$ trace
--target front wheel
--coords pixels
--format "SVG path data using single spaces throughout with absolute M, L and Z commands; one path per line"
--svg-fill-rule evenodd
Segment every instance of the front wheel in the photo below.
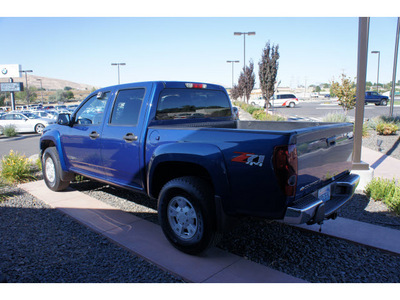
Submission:
M 219 237 L 216 228 L 216 217 L 215 208 L 213 201 L 213 194 L 209 185 L 204 181 L 196 177 L 181 177 L 169 181 L 162 189 L 159 196 L 158 205 L 158 212 L 160 224 L 165 235 L 171 244 L 180 251 L 190 254 L 197 254 L 202 252 L 212 245 L 216 243 Z
M 70 182 L 61 180 L 61 172 L 62 170 L 58 153 L 55 147 L 50 147 L 45 150 L 42 159 L 42 169 L 44 180 L 48 188 L 54 191 L 60 191 L 65 189 L 69 186 Z
M 386 99 L 382 99 L 380 103 L 381 106 L 387 106 L 387 100 Z
M 294 108 L 295 107 L 295 103 L 294 102 L 290 102 L 289 105 L 290 108 Z

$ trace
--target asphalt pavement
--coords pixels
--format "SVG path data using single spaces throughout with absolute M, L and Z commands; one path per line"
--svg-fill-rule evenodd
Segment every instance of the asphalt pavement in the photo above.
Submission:
M 5 155 L 9 154 L 10 150 L 13 150 L 28 157 L 35 155 L 39 153 L 39 142 L 41 135 L 34 133 L 36 134 L 21 134 L 16 137 L 8 138 L 1 136 L 0 139 L 0 158 Z

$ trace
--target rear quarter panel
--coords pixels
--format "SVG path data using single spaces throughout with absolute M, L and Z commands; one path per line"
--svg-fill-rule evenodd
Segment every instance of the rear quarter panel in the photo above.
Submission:
M 272 158 L 274 146 L 288 143 L 289 136 L 280 134 L 271 134 L 263 132 L 254 132 L 236 129 L 227 129 L 205 128 L 192 129 L 171 127 L 151 127 L 148 133 L 148 141 L 146 147 L 146 163 L 149 173 L 157 164 L 157 156 L 163 155 L 163 160 L 186 160 L 199 164 L 207 169 L 216 188 L 216 194 L 221 197 L 225 213 L 232 214 L 254 215 L 270 218 L 282 218 L 286 208 L 286 199 L 278 186 L 272 166 Z M 154 134 L 158 136 L 158 140 L 153 139 Z

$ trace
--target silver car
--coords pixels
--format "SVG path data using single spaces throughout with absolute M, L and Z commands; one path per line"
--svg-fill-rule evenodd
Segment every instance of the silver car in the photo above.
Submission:
M 6 126 L 14 126 L 17 132 L 31 132 L 42 133 L 44 128 L 49 125 L 55 123 L 55 120 L 47 118 L 42 118 L 32 113 L 28 113 L 10 112 L 0 117 L 0 132 L 2 132 Z

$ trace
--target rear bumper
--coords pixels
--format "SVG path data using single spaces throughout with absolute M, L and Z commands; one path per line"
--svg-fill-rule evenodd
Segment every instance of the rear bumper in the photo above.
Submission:
M 360 180 L 359 175 L 354 174 L 350 174 L 345 177 L 330 184 L 330 192 L 331 196 L 330 199 L 325 201 L 318 199 L 318 190 L 298 200 L 291 206 L 287 209 L 283 222 L 291 224 L 304 224 L 302 223 L 312 224 L 319 223 L 333 214 L 344 204 L 351 199 Z

